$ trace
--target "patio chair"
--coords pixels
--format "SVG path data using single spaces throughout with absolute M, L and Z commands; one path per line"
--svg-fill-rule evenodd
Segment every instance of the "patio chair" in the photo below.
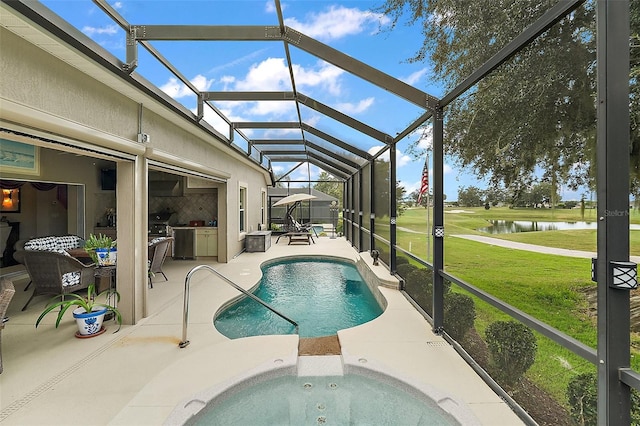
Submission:
M 149 288 L 153 288 L 152 278 L 157 273 L 161 273 L 167 282 L 168 279 L 162 270 L 163 265 L 169 251 L 170 246 L 175 239 L 172 237 L 161 237 L 150 241 L 148 253 L 148 266 Z
M 2 357 L 1 344 L 1 340 L 2 330 L 4 329 L 4 325 L 7 319 L 5 315 L 8 308 L 9 304 L 15 293 L 15 289 L 12 282 L 7 280 L 2 280 L 0 283 L 0 374 L 3 370 Z
M 87 288 L 95 279 L 95 264 L 85 264 L 74 258 L 65 252 L 22 250 L 14 255 L 18 261 L 24 265 L 31 279 L 34 288 L 33 293 L 22 309 L 25 310 L 34 297 L 41 295 L 57 295 L 64 294 Z
M 21 239 L 17 241 L 14 247 L 14 260 L 19 263 L 23 263 L 19 260 L 20 256 L 18 254 L 18 258 L 16 258 L 16 254 L 25 249 L 24 247 L 27 242 L 29 238 L 25 239 Z M 29 282 L 25 287 L 23 291 L 28 291 L 28 290 L 32 283 L 30 280 Z

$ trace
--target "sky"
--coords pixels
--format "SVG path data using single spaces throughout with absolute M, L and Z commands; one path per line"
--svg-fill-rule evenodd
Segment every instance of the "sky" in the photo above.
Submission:
M 430 63 L 410 63 L 406 60 L 413 56 L 421 46 L 423 38 L 419 28 L 399 24 L 391 31 L 389 18 L 372 12 L 382 0 L 332 1 L 281 1 L 286 25 L 302 33 L 438 98 L 445 94 L 443 88 L 434 82 Z M 180 71 L 199 91 L 292 91 L 283 42 L 151 41 L 152 45 Z M 289 48 L 298 91 L 392 136 L 402 131 L 423 113 L 423 109 L 295 47 Z M 273 0 L 123 0 L 108 3 L 131 25 L 278 25 L 278 20 Z M 126 59 L 124 31 L 91 1 L 43 0 L 42 3 L 122 61 Z M 138 48 L 139 64 L 135 71 L 186 107 L 196 112 L 197 100 L 196 95 L 143 48 Z M 218 102 L 215 106 L 232 121 L 297 121 L 296 111 L 291 102 Z M 406 153 L 408 145 L 418 140 L 424 149 L 431 145 L 430 132 L 421 130 L 397 143 L 397 177 L 408 193 L 419 189 L 425 157 L 414 158 Z M 306 107 L 301 112 L 304 122 L 375 155 L 382 148 L 382 144 Z M 444 191 L 448 200 L 456 200 L 459 187 L 476 186 L 484 190 L 488 184 L 477 180 L 469 170 L 458 170 L 453 159 L 445 159 Z M 300 134 L 271 129 L 267 131 L 243 130 L 248 137 L 255 139 L 270 137 L 299 138 Z M 292 180 L 316 179 L 321 171 L 315 166 L 297 168 L 290 176 Z M 206 107 L 204 119 L 222 133 L 228 136 L 228 128 L 211 109 Z M 275 175 L 289 171 L 292 165 L 273 163 Z M 562 199 L 578 199 L 578 195 L 563 190 Z M 236 136 L 235 141 L 244 149 L 242 139 Z

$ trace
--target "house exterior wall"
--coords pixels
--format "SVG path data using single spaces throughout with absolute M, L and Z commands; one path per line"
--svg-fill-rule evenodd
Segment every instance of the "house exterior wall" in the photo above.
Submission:
M 146 253 L 147 195 L 146 175 L 150 162 L 225 178 L 227 183 L 218 184 L 219 262 L 244 250 L 244 233 L 239 233 L 239 182 L 247 188 L 247 232 L 256 229 L 261 220 L 261 195 L 268 184 L 268 176 L 263 169 L 220 141 L 188 119 L 178 116 L 151 97 L 141 104 L 3 28 L 0 28 L 0 49 L 2 56 L 0 63 L 0 127 L 11 128 L 16 124 L 22 129 L 31 129 L 40 136 L 73 145 L 76 140 L 84 149 L 93 147 L 124 153 L 122 158 L 113 160 L 118 164 L 118 220 L 121 216 L 132 217 L 131 223 L 118 222 L 118 238 L 125 236 L 133 241 L 132 251 Z M 41 160 L 40 176 L 23 176 L 0 172 L 0 178 L 60 181 L 87 185 L 87 207 L 91 204 L 91 194 L 99 192 L 95 174 L 88 174 L 94 162 L 79 161 L 71 166 L 48 152 Z M 131 268 L 123 266 L 134 280 L 136 288 L 130 294 L 137 294 L 146 283 L 146 259 L 139 257 Z M 126 322 L 136 322 L 145 310 L 139 306 L 144 297 L 138 295 L 130 311 L 124 313 Z M 150 143 L 144 145 L 136 142 L 139 129 L 151 136 Z M 91 206 L 85 214 L 91 222 L 96 215 Z M 128 256 L 119 257 L 118 277 L 120 278 L 120 258 L 127 262 Z M 98 158 L 85 150 L 84 158 Z M 126 198 L 133 202 L 121 204 Z

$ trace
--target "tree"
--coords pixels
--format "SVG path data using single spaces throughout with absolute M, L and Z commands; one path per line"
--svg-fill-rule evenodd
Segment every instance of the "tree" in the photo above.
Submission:
M 516 207 L 534 207 L 540 205 L 552 205 L 552 200 L 557 203 L 561 198 L 557 191 L 554 195 L 553 186 L 550 182 L 540 182 L 532 185 L 525 189 L 520 190 L 512 195 L 512 205 Z
M 489 203 L 494 207 L 500 203 L 505 203 L 507 200 L 507 195 L 505 190 L 501 188 L 496 187 L 492 187 L 487 189 L 484 193 L 485 197 L 485 201 Z
M 336 177 L 324 171 L 322 171 L 317 179 L 321 182 L 318 182 L 312 187 L 316 190 L 336 198 L 339 204 L 343 203 L 342 202 L 343 196 L 343 183 L 342 179 Z
M 402 186 L 400 181 L 396 181 L 396 213 L 398 217 L 403 214 L 407 207 L 406 203 L 404 202 L 406 194 L 406 189 Z
M 379 157 L 374 161 L 374 188 L 375 194 L 373 194 L 374 206 L 374 210 L 377 217 L 390 216 L 389 208 L 390 180 L 390 162 L 387 161 Z M 397 208 L 396 215 L 400 216 L 406 208 L 405 204 L 403 202 L 406 192 L 406 190 L 399 181 L 396 181 L 396 202 Z
M 528 186 L 533 175 L 541 167 L 552 186 L 557 188 L 560 182 L 574 188 L 591 180 L 595 145 L 595 24 L 594 1 L 589 1 L 544 33 L 451 104 L 445 112 L 445 152 L 455 157 L 461 167 L 470 167 L 478 176 L 488 178 L 492 184 L 502 184 L 513 193 Z M 451 89 L 460 83 L 552 6 L 557 0 L 502 0 L 488 1 L 456 0 L 386 0 L 378 10 L 392 17 L 395 25 L 409 13 L 408 24 L 422 25 L 424 37 L 423 45 L 409 61 L 418 62 L 428 59 L 433 63 L 435 79 Z
M 484 205 L 485 192 L 474 186 L 469 187 L 460 187 L 458 193 L 458 202 L 460 206 L 473 207 L 478 207 Z

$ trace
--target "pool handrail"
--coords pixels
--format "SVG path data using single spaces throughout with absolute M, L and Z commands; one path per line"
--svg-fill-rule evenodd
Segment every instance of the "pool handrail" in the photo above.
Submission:
M 204 269 L 208 270 L 224 280 L 227 283 L 239 291 L 262 305 L 291 324 L 295 326 L 295 333 L 299 335 L 299 327 L 298 323 L 281 313 L 271 306 L 253 294 L 247 291 L 239 286 L 231 280 L 210 266 L 208 265 L 199 265 L 191 269 L 187 274 L 185 280 L 183 307 L 183 316 L 182 339 L 179 344 L 179 348 L 184 348 L 190 343 L 187 339 L 187 329 L 189 305 L 189 293 L 191 276 L 200 269 Z

